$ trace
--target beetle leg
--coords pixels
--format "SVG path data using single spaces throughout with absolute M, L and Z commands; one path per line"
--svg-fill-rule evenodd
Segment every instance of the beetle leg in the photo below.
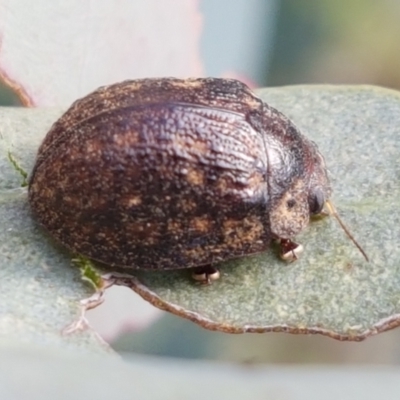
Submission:
M 214 267 L 210 265 L 207 266 L 197 267 L 193 269 L 192 274 L 192 278 L 198 283 L 204 285 L 209 285 L 220 277 L 220 273 L 219 270 Z
M 280 248 L 280 258 L 288 262 L 292 262 L 298 259 L 304 249 L 302 245 L 295 242 L 289 239 L 281 239 L 279 240 Z
M 327 210 L 322 210 L 320 213 L 316 214 L 314 214 L 310 215 L 310 219 L 313 220 L 319 220 L 327 217 L 330 216 L 329 212 L 325 211 Z

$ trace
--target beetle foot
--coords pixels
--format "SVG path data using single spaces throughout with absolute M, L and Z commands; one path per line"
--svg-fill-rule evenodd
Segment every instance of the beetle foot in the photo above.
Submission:
M 289 239 L 281 239 L 279 240 L 280 248 L 280 258 L 288 262 L 292 262 L 297 260 L 303 252 L 304 249 L 302 245 L 295 242 Z
M 220 277 L 220 271 L 214 267 L 212 266 L 201 266 L 203 267 L 198 267 L 193 269 L 192 274 L 192 278 L 198 283 L 202 285 L 209 285 L 214 281 L 219 279 Z
M 310 217 L 311 220 L 314 221 L 321 220 L 325 218 L 330 216 L 331 215 L 328 211 L 324 210 L 323 209 L 320 213 L 316 214 L 312 214 Z

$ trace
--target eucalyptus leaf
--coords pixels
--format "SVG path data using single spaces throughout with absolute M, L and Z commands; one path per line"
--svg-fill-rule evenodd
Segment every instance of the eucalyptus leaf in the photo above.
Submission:
M 49 110 L 0 108 L 0 283 L 0 342 L 12 338 L 16 343 L 22 341 L 58 346 L 87 352 L 104 353 L 112 353 L 111 349 L 98 336 L 96 332 L 85 326 L 83 332 L 75 330 L 74 334 L 67 335 L 63 333 L 71 323 L 79 318 L 83 309 L 80 304 L 80 300 L 90 295 L 93 288 L 81 280 L 79 269 L 71 267 L 71 256 L 57 245 L 48 241 L 31 217 L 27 200 L 27 188 L 20 187 L 23 179 L 10 161 L 9 152 L 24 170 L 30 171 L 33 165 L 38 145 L 54 119 L 59 115 L 61 111 Z
M 296 240 L 305 246 L 305 254 L 297 261 L 288 265 L 280 260 L 273 248 L 264 253 L 227 262 L 220 265 L 221 279 L 208 286 L 199 286 L 190 280 L 190 270 L 156 272 L 138 271 L 122 278 L 113 278 L 115 283 L 127 285 L 158 307 L 189 319 L 207 328 L 232 333 L 278 331 L 297 333 L 318 333 L 342 340 L 361 340 L 370 335 L 384 331 L 400 324 L 400 251 L 396 242 L 400 236 L 400 214 L 399 210 L 400 186 L 400 94 L 389 90 L 371 87 L 300 86 L 259 90 L 261 97 L 291 118 L 304 134 L 317 143 L 327 163 L 334 191 L 332 200 L 346 224 L 368 254 L 370 261 L 366 262 L 333 218 L 315 220 Z M 1 127 L 0 172 L 5 178 L 0 187 L 0 223 L 6 227 L 0 247 L 10 262 L 3 256 L 0 264 L 7 262 L 8 268 L 0 268 L 16 281 L 21 273 L 31 274 L 31 280 L 38 276 L 50 284 L 53 280 L 62 284 L 63 292 L 58 291 L 59 296 L 73 302 L 89 294 L 77 277 L 76 269 L 70 266 L 67 255 L 38 228 L 31 219 L 24 196 L 16 188 L 19 177 L 7 157 L 7 150 L 14 150 L 13 155 L 27 171 L 31 171 L 36 150 L 46 131 L 44 121 L 54 120 L 55 111 L 37 110 L 2 111 L 1 121 L 10 121 L 6 130 Z M 34 256 L 51 259 L 51 273 L 39 265 L 37 271 L 30 266 L 33 251 Z M 8 294 L 19 288 L 10 285 Z M 51 307 L 55 301 L 43 299 Z M 74 307 L 68 302 L 60 307 Z M 24 295 L 20 286 L 21 302 Z M 40 297 L 40 290 L 35 292 Z
M 319 333 L 341 340 L 362 340 L 369 336 L 400 325 L 400 253 L 397 241 L 400 236 L 400 213 L 399 209 L 400 187 L 400 94 L 394 91 L 373 87 L 299 86 L 260 90 L 259 94 L 264 100 L 284 113 L 309 137 L 317 143 L 327 162 L 334 191 L 333 202 L 347 225 L 368 254 L 370 261 L 366 261 L 333 218 L 327 218 L 313 222 L 297 239 L 306 249 L 301 259 L 291 264 L 280 261 L 273 250 L 260 254 L 227 262 L 220 265 L 221 279 L 209 286 L 201 287 L 189 282 L 189 274 L 181 271 L 149 272 L 138 272 L 132 281 L 120 280 L 120 284 L 130 284 L 133 289 L 156 306 L 189 319 L 209 329 L 233 333 L 262 332 Z

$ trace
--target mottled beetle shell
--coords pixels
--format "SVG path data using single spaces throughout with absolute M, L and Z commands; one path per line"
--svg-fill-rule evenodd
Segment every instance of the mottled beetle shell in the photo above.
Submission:
M 111 265 L 136 269 L 172 269 L 193 267 L 215 263 L 266 249 L 272 238 L 291 238 L 308 224 L 313 193 L 317 192 L 326 199 L 331 195 L 324 163 L 314 144 L 303 136 L 287 118 L 255 96 L 247 86 L 235 80 L 207 78 L 182 80 L 170 78 L 127 81 L 99 89 L 78 101 L 54 124 L 41 145 L 29 185 L 29 201 L 36 218 L 58 241 L 73 251 Z

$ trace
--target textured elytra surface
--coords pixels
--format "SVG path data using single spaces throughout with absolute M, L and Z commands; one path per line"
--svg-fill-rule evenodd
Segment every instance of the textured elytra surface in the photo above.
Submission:
M 271 88 L 261 93 L 262 97 L 290 117 L 307 136 L 316 141 L 326 159 L 332 181 L 334 202 L 346 223 L 366 250 L 371 260 L 368 264 L 345 236 L 334 220 L 328 218 L 314 222 L 297 238 L 306 248 L 301 260 L 288 265 L 279 260 L 273 251 L 227 263 L 221 267 L 221 280 L 208 287 L 199 287 L 190 282 L 190 271 L 173 271 L 136 274 L 137 278 L 129 283 L 133 288 L 154 304 L 191 319 L 209 328 L 231 332 L 277 330 L 323 333 L 340 339 L 358 339 L 399 324 L 400 296 L 399 252 L 396 242 L 400 232 L 398 207 L 399 189 L 399 154 L 400 98 L 397 92 L 374 88 L 321 87 Z M 31 141 L 37 145 L 23 146 L 25 136 L 11 138 L 2 130 L 2 137 L 13 146 L 19 144 L 15 155 L 27 170 L 32 170 L 35 154 L 30 151 L 38 146 L 45 133 L 42 129 Z M 42 253 L 58 251 L 40 230 L 34 230 Z M 52 276 L 55 281 L 72 269 L 67 259 L 60 259 L 58 267 Z M 13 258 L 18 260 L 21 243 L 8 243 L 6 235 L 4 241 L 8 254 L 13 253 Z M 9 177 L 14 176 L 7 160 L 2 154 L 0 167 Z M 25 260 L 13 266 L 15 274 L 21 268 L 33 271 Z M 10 202 L 8 189 L 2 189 L 2 197 L 5 202 Z M 71 278 L 71 291 L 78 283 Z M 37 110 L 18 110 L 22 112 L 40 112 Z M 25 214 L 20 213 L 22 219 L 30 218 Z M 33 115 L 29 125 L 35 125 Z M 29 239 L 23 251 L 31 245 Z M 38 303 L 41 296 L 38 288 Z
M 265 250 L 273 237 L 291 238 L 308 224 L 310 211 L 309 199 L 314 199 L 316 191 L 322 195 L 322 203 L 331 194 L 323 162 L 313 143 L 304 138 L 286 117 L 255 96 L 246 85 L 236 80 L 212 78 L 186 79 L 159 78 L 127 81 L 103 87 L 76 102 L 53 126 L 40 147 L 29 185 L 29 201 L 37 220 L 61 243 L 72 251 L 109 265 L 131 269 L 179 269 L 212 264 Z

